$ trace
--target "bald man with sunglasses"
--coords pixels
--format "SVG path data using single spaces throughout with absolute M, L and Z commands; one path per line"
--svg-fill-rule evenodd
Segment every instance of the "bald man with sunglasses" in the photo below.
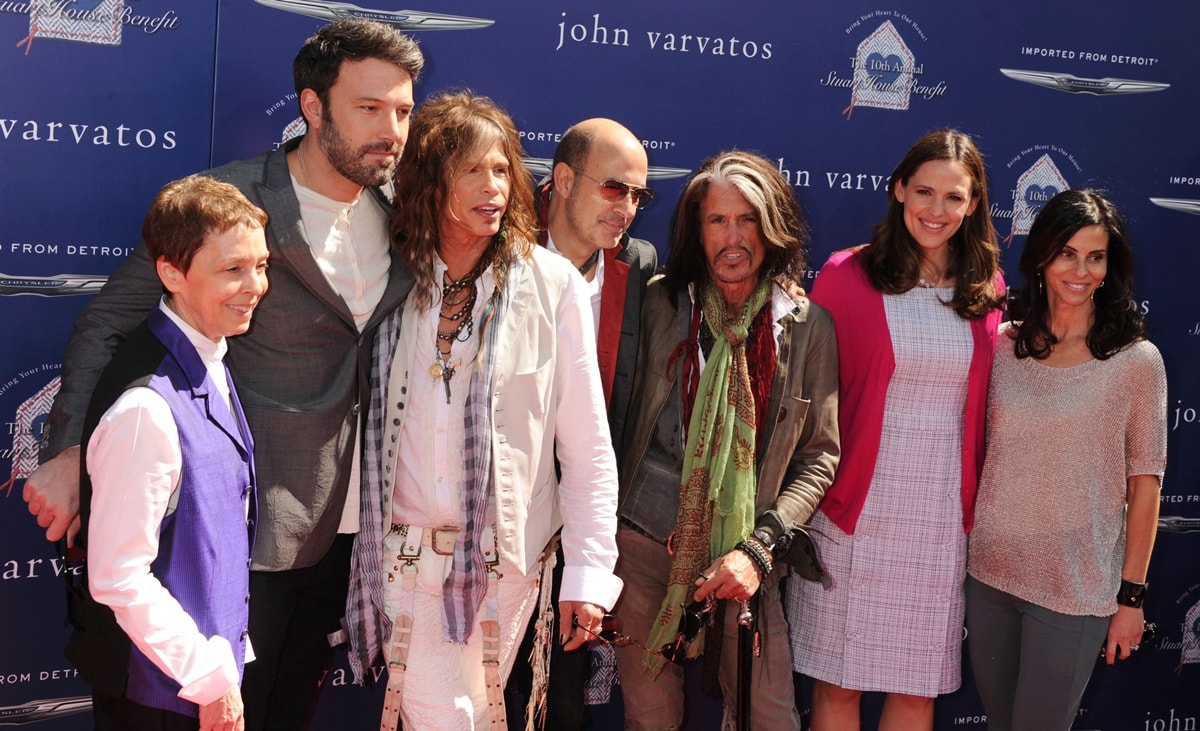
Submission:
M 546 231 L 544 245 L 571 260 L 590 285 L 601 375 L 608 406 L 613 445 L 620 451 L 636 353 L 642 294 L 657 265 L 657 251 L 649 242 L 629 237 L 628 231 L 637 213 L 654 195 L 647 185 L 648 163 L 644 146 L 634 134 L 612 119 L 596 118 L 577 123 L 564 134 L 555 152 L 551 181 L 543 185 L 539 196 Z
M 543 223 L 540 243 L 570 260 L 588 282 L 591 298 L 599 364 L 613 443 L 619 454 L 629 402 L 638 341 L 642 295 L 657 266 L 657 251 L 649 242 L 629 237 L 628 230 L 639 210 L 649 203 L 654 193 L 647 187 L 648 161 L 644 146 L 630 130 L 610 119 L 596 118 L 582 121 L 567 130 L 556 149 L 551 177 L 539 187 L 539 212 Z M 582 729 L 589 723 L 582 693 L 591 671 L 591 652 L 586 648 L 564 653 L 556 642 L 551 659 L 551 678 L 544 729 Z M 521 688 L 521 669 L 513 674 Z M 553 587 L 556 594 L 559 581 L 557 570 Z M 554 627 L 554 637 L 561 633 L 563 628 Z M 600 651 L 611 653 L 605 646 Z

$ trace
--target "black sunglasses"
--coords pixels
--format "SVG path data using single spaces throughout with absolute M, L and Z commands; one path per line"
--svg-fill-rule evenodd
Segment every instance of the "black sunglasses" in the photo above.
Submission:
M 578 174 L 598 184 L 603 198 L 609 201 L 623 200 L 627 195 L 631 197 L 636 208 L 643 209 L 652 199 L 654 194 L 652 190 L 648 188 L 634 186 L 618 180 L 610 178 L 602 181 L 589 175 L 578 168 L 572 166 L 571 169 Z
M 711 618 L 716 605 L 716 601 L 694 601 L 683 607 L 683 614 L 680 620 L 678 634 L 675 642 L 663 646 L 661 652 L 666 659 L 671 662 L 682 664 L 686 658 L 689 647 L 696 638 L 701 630 Z
M 683 606 L 683 614 L 680 620 L 678 635 L 673 643 L 664 644 L 659 650 L 650 649 L 631 637 L 620 632 L 616 618 L 610 614 L 604 614 L 601 633 L 592 632 L 586 628 L 583 629 L 598 640 L 619 647 L 634 645 L 640 648 L 646 653 L 660 655 L 670 662 L 681 664 L 686 660 L 688 649 L 706 623 L 710 621 L 717 603 L 711 596 L 707 601 L 695 601 Z M 577 627 L 581 626 L 576 619 L 572 624 Z

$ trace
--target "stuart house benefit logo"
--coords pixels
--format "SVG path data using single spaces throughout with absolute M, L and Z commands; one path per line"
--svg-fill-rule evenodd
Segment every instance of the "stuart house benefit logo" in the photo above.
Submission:
M 1070 188 L 1069 183 L 1054 160 L 1050 153 L 1055 152 L 1062 155 L 1079 169 L 1073 158 L 1060 147 L 1055 145 L 1037 144 L 1023 150 L 1009 161 L 1006 166 L 1010 170 L 1019 170 L 1018 164 L 1033 155 L 1034 161 L 1018 175 L 1015 186 L 1011 189 L 1012 209 L 1004 210 L 998 202 L 993 201 L 990 213 L 994 219 L 1011 218 L 1011 225 L 1004 242 L 1010 245 L 1016 236 L 1028 234 L 1033 221 L 1039 211 L 1053 196 Z
M 180 20 L 174 9 L 154 14 L 138 14 L 123 0 L 0 0 L 0 12 L 29 14 L 29 33 L 15 45 L 24 49 L 25 55 L 29 55 L 35 38 L 66 40 L 91 44 L 117 46 L 122 44 L 123 26 L 137 27 L 147 34 L 154 34 L 163 29 L 176 29 Z
M 875 10 L 859 16 L 844 31 L 848 35 L 872 24 L 878 19 L 884 20 L 858 44 L 854 56 L 850 57 L 851 75 L 847 77 L 832 69 L 818 82 L 821 86 L 851 90 L 850 104 L 841 111 L 849 120 L 855 107 L 870 107 L 894 110 L 908 110 L 913 96 L 929 101 L 948 93 L 945 80 L 932 84 L 925 77 L 924 64 L 919 63 L 895 24 L 902 23 L 923 41 L 928 39 L 914 19 L 901 12 L 888 10 Z
M 51 406 L 60 386 L 60 379 L 56 376 L 17 406 L 13 420 L 6 423 L 8 433 L 12 437 L 11 448 L 5 449 L 0 448 L 0 456 L 10 458 L 12 467 L 10 477 L 0 484 L 0 492 L 9 497 L 16 480 L 26 478 L 38 467 L 38 454 L 39 444 Z M 20 372 L 0 385 L 0 396 L 29 378 L 58 369 L 58 364 L 42 364 L 41 366 Z

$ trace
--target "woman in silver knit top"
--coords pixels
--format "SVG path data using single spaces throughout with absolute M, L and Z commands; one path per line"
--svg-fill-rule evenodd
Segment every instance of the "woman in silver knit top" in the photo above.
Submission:
M 1144 622 L 1142 604 L 1149 561 L 1155 537 L 1161 480 L 1166 456 L 1166 378 L 1160 353 L 1144 336 L 1144 323 L 1131 298 L 1132 258 L 1123 222 L 1112 203 L 1096 191 L 1068 190 L 1050 199 L 1033 224 L 1018 266 L 1027 286 L 1014 307 L 1014 322 L 1003 325 L 996 349 L 988 408 L 987 452 L 969 547 L 966 614 L 973 670 L 991 730 L 1069 730 L 1100 649 L 1110 664 L 1137 650 Z

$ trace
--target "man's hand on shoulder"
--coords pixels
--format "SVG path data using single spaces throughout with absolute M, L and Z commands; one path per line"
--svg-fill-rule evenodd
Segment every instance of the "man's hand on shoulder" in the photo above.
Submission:
M 25 482 L 23 497 L 28 504 L 30 513 L 36 516 L 39 526 L 46 528 L 46 540 L 55 542 L 65 537 L 69 546 L 73 546 L 75 538 L 81 527 L 79 515 L 80 470 L 80 446 L 74 446 L 66 449 L 36 469 Z

